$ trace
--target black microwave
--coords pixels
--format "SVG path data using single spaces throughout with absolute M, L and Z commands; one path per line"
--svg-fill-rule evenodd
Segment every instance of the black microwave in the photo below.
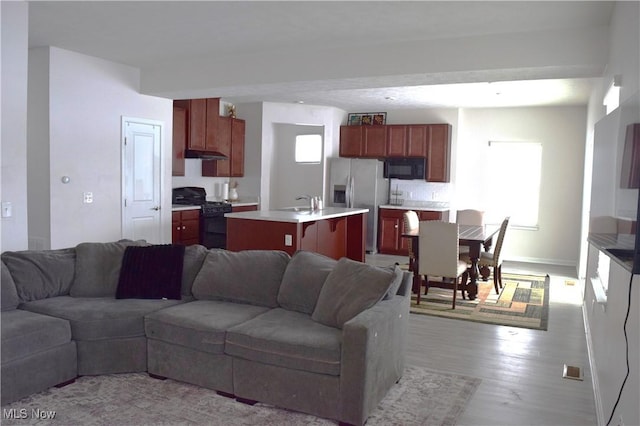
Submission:
M 408 180 L 417 179 L 424 180 L 426 175 L 426 158 L 387 158 L 384 162 L 384 177 L 387 178 L 403 179 Z

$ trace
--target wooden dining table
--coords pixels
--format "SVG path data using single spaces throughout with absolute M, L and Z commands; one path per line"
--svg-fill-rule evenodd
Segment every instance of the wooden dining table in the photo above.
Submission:
M 474 225 L 459 225 L 459 230 L 458 234 L 460 246 L 468 246 L 471 263 L 469 274 L 469 281 L 463 291 L 466 291 L 470 300 L 475 300 L 477 293 L 477 282 L 479 275 L 478 261 L 482 247 L 486 251 L 490 249 L 494 237 L 500 229 L 500 225 L 484 225 L 480 226 Z M 412 238 L 412 244 L 415 259 L 411 263 L 413 271 L 413 292 L 421 291 L 422 278 L 419 272 L 419 230 L 413 230 L 412 232 L 402 233 L 402 238 Z

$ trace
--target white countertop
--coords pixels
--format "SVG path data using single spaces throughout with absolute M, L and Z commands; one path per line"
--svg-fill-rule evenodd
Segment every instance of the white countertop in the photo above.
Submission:
M 430 201 L 417 202 L 413 201 L 414 202 L 406 202 L 401 205 L 394 205 L 388 204 L 379 206 L 380 208 L 391 209 L 408 210 L 431 211 L 446 211 L 450 210 L 450 206 L 448 202 Z
M 253 206 L 253 205 L 257 206 L 259 203 L 256 201 L 249 201 L 240 200 L 236 201 L 230 201 L 232 207 L 249 206 Z
M 200 210 L 201 208 L 200 206 L 196 205 L 185 205 L 173 204 L 172 207 L 172 211 L 176 211 L 195 210 Z
M 226 213 L 225 217 L 229 218 L 284 222 L 301 223 L 347 216 L 365 213 L 368 213 L 369 209 L 356 208 L 326 207 L 324 209 L 312 212 L 298 212 L 286 209 L 276 210 L 262 210 L 242 212 L 232 213 Z

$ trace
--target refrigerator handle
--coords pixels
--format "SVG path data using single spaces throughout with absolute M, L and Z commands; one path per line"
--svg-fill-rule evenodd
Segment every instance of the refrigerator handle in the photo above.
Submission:
M 347 179 L 345 193 L 345 207 L 350 207 L 351 197 L 350 193 L 351 189 L 351 178 L 350 175 Z

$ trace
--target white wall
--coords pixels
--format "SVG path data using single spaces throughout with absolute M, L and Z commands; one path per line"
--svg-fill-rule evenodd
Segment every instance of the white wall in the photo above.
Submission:
M 346 118 L 346 113 L 336 108 L 306 105 L 271 103 L 261 103 L 261 109 L 255 104 L 237 106 L 238 115 L 247 113 L 251 117 L 261 119 L 257 122 L 247 120 L 247 140 L 245 146 L 245 168 L 258 166 L 259 176 L 255 173 L 249 176 L 247 181 L 259 186 L 259 195 L 261 202 L 261 209 L 269 209 L 269 203 L 272 188 L 271 177 L 272 162 L 275 140 L 275 126 L 282 124 L 314 125 L 323 127 L 323 137 L 325 153 L 325 157 L 337 156 L 339 141 L 339 126 Z M 323 178 L 323 198 L 327 199 L 327 191 L 326 178 Z M 327 174 L 327 167 L 325 162 L 323 176 Z
M 296 135 L 323 135 L 324 131 L 322 127 L 314 126 L 305 126 L 289 124 L 274 124 L 274 141 L 271 164 L 271 185 L 269 205 L 273 208 L 280 208 L 298 205 L 308 205 L 309 201 L 301 200 L 296 202 L 295 197 L 306 193 L 313 196 L 322 195 L 324 188 L 324 180 L 325 158 L 316 164 L 300 164 L 295 162 L 295 153 Z
M 52 47 L 48 49 L 49 68 L 31 70 L 30 77 L 37 78 L 48 72 L 49 121 L 29 121 L 29 131 L 41 136 L 48 133 L 49 157 L 49 170 L 41 173 L 37 184 L 49 186 L 50 199 L 41 201 L 44 207 L 50 205 L 50 236 L 30 234 L 30 238 L 50 240 L 50 248 L 73 246 L 82 241 L 109 241 L 122 238 L 121 209 L 121 116 L 151 119 L 164 122 L 162 156 L 162 185 L 164 189 L 171 188 L 171 161 L 172 101 L 165 99 L 139 94 L 139 70 L 123 65 L 57 48 Z M 165 190 L 163 194 L 161 217 L 163 229 L 162 241 L 171 242 L 171 190 Z M 94 203 L 83 204 L 83 194 L 86 190 L 94 193 Z M 69 176 L 72 180 L 67 185 L 61 182 L 61 176 Z M 47 227 L 34 225 L 34 230 L 41 230 Z M 31 103 L 29 109 L 43 107 Z M 39 48 L 33 57 L 43 55 Z M 30 99 L 40 102 L 44 99 Z
M 190 186 L 201 187 L 205 189 L 208 199 L 213 200 L 222 199 L 222 184 L 237 180 L 236 178 L 220 177 L 212 177 L 202 176 L 202 159 L 185 159 L 185 176 L 172 176 L 172 188 Z M 242 188 L 238 188 L 238 192 L 241 193 Z
M 28 8 L 26 2 L 8 2 L 4 1 L 0 3 L 1 25 L 1 133 L 0 137 L 1 149 L 1 200 L 12 203 L 13 216 L 1 219 L 1 234 L 0 251 L 26 249 L 28 245 L 27 198 L 27 119 L 27 74 Z
M 640 387 L 639 378 L 640 352 L 639 331 L 640 283 L 637 275 L 633 276 L 633 283 L 630 283 L 630 273 L 612 262 L 606 306 L 597 304 L 589 281 L 586 282 L 584 310 L 596 404 L 600 424 L 604 425 L 611 416 L 614 405 L 626 374 L 627 353 L 629 358 L 630 374 L 616 410 L 613 414 L 611 424 L 640 425 Z M 638 110 L 640 79 L 640 2 L 616 2 L 611 21 L 609 57 L 607 69 L 603 77 L 603 87 L 593 94 L 589 107 L 590 122 L 600 121 L 596 128 L 593 172 L 594 192 L 592 202 L 592 214 L 603 212 L 616 215 L 622 210 L 628 209 L 630 194 L 617 193 L 620 179 L 618 164 L 616 152 L 620 152 L 621 141 L 619 134 L 629 121 L 640 122 Z M 622 110 L 617 111 L 602 119 L 603 113 L 602 103 L 604 91 L 614 75 L 621 75 L 621 92 Z M 588 257 L 587 277 L 593 276 L 594 253 L 590 251 Z M 626 330 L 629 341 L 628 353 L 624 337 L 624 325 L 628 308 L 630 312 Z M 601 154 L 610 154 L 606 160 L 609 166 L 602 166 L 597 155 Z M 610 194 L 597 193 L 599 185 Z
M 512 108 L 466 109 L 462 111 L 462 116 L 459 124 L 456 187 L 456 203 L 477 206 L 481 209 L 485 209 L 483 194 L 492 189 L 485 180 L 483 170 L 488 154 L 488 141 L 526 141 L 542 143 L 542 168 L 539 219 L 539 227 L 535 230 L 511 228 L 503 249 L 505 259 L 518 260 L 577 266 L 580 246 L 580 227 L 582 196 L 582 183 L 584 163 L 584 150 L 587 108 L 583 107 L 537 107 L 533 108 Z

